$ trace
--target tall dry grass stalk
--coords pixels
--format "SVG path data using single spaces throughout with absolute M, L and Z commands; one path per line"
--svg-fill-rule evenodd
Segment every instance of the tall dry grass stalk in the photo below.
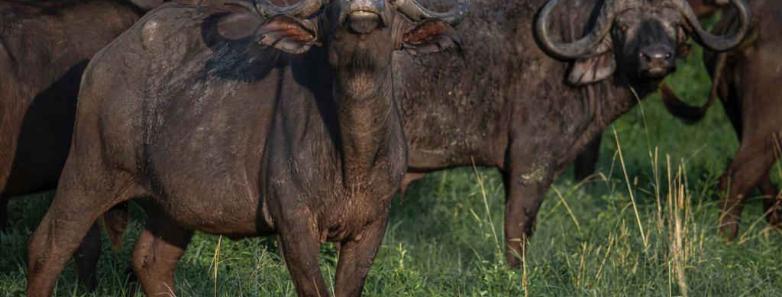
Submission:
M 673 167 L 669 156 L 666 159 L 668 170 L 668 192 L 667 196 L 669 229 L 668 232 L 669 254 L 670 253 L 668 261 L 678 286 L 681 296 L 688 297 L 688 288 L 686 276 L 686 268 L 688 261 L 688 254 L 687 244 L 688 234 L 687 223 L 689 216 L 689 200 L 686 194 L 685 173 L 683 166 L 678 166 L 675 175 L 672 171 Z
M 214 255 L 211 262 L 210 269 L 211 274 L 213 279 L 214 292 L 214 296 L 217 297 L 218 295 L 218 284 L 219 268 L 221 253 L 222 241 L 223 237 L 219 236 L 218 240 L 215 247 Z
M 616 151 L 611 167 L 613 172 L 613 161 L 618 161 L 634 215 L 637 226 L 644 248 L 644 255 L 653 257 L 661 252 L 669 267 L 669 295 L 674 297 L 673 286 L 674 281 L 678 290 L 678 296 L 689 297 L 689 290 L 686 271 L 692 243 L 688 241 L 690 234 L 688 224 L 692 223 L 690 219 L 690 202 L 687 190 L 686 170 L 683 165 L 673 165 L 670 156 L 666 156 L 665 166 L 667 182 L 667 193 L 664 193 L 661 177 L 660 154 L 659 147 L 649 148 L 649 160 L 651 167 L 651 176 L 654 189 L 647 194 L 655 196 L 655 215 L 654 220 L 655 230 L 645 230 L 637 202 L 635 191 L 636 185 L 632 183 L 625 162 L 621 142 L 617 130 L 613 128 Z M 667 257 L 665 250 L 651 249 L 651 235 L 656 231 L 656 238 L 667 240 L 659 247 L 667 246 Z M 602 263 L 596 276 L 600 279 L 602 268 Z M 611 246 L 611 238 L 609 238 L 609 249 Z M 610 249 L 606 254 L 607 259 Z M 645 115 L 643 115 L 645 127 Z
M 474 159 L 471 159 L 473 172 L 475 176 L 477 182 L 479 186 L 480 192 L 482 198 L 485 214 L 485 219 L 489 225 L 494 240 L 498 255 L 502 255 L 502 246 L 495 227 L 493 223 L 492 217 L 488 201 L 488 194 L 485 187 L 484 178 L 482 174 L 478 172 Z
M 644 252 L 648 251 L 649 246 L 648 237 L 646 236 L 638 209 L 634 193 L 633 186 L 630 181 L 629 177 L 623 157 L 621 143 L 617 132 L 615 128 L 612 128 L 617 148 L 617 153 L 619 158 L 620 164 L 623 174 L 627 188 L 628 194 L 630 197 L 633 210 L 635 215 L 636 221 L 642 240 L 644 247 Z

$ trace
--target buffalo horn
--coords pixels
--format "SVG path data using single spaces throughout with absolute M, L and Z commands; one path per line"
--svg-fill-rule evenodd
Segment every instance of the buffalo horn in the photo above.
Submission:
M 439 19 L 452 25 L 456 25 L 463 19 L 469 8 L 469 0 L 458 0 L 455 6 L 447 12 L 435 12 L 424 7 L 415 0 L 391 0 L 392 5 L 400 12 L 409 18 L 414 21 L 420 21 L 428 19 Z
M 294 4 L 285 6 L 281 6 L 274 4 L 269 0 L 235 0 L 227 2 L 229 3 L 242 6 L 255 11 L 262 16 L 266 17 L 270 17 L 279 15 L 283 15 L 300 18 L 307 18 L 315 14 L 322 8 L 324 0 L 301 0 Z
M 551 14 L 553 10 L 559 2 L 559 0 L 549 0 L 540 11 L 535 22 L 535 32 L 539 42 L 545 51 L 556 57 L 564 59 L 573 59 L 584 58 L 597 55 L 602 53 L 596 51 L 607 33 L 609 33 L 615 16 L 615 11 L 614 0 L 605 0 L 601 8 L 600 13 L 594 25 L 594 29 L 585 36 L 578 40 L 569 43 L 565 43 L 552 40 L 548 25 Z
M 729 0 L 737 10 L 740 23 L 739 29 L 733 35 L 721 36 L 717 36 L 710 33 L 703 29 L 697 17 L 686 0 L 676 0 L 674 2 L 678 9 L 696 33 L 696 40 L 705 47 L 711 50 L 720 52 L 732 49 L 740 44 L 749 30 L 751 17 L 749 9 L 746 3 L 742 0 Z

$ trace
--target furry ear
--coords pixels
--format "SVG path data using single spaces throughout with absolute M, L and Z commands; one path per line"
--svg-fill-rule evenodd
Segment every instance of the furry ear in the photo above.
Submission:
M 613 52 L 613 40 L 609 35 L 604 38 L 595 50 L 595 52 L 599 52 L 603 54 L 587 58 L 578 59 L 572 63 L 567 80 L 569 84 L 576 86 L 585 85 L 598 82 L 612 76 L 616 69 L 616 65 L 615 56 Z
M 575 86 L 579 86 L 594 83 L 605 79 L 613 75 L 616 69 L 616 63 L 612 52 L 608 52 L 597 56 L 578 60 L 573 63 L 570 70 L 568 78 L 568 83 Z
M 417 25 L 402 35 L 402 49 L 413 55 L 434 53 L 446 50 L 451 48 L 455 48 L 461 51 L 461 40 L 453 27 L 443 21 L 437 20 L 429 20 Z
M 257 33 L 260 44 L 273 47 L 284 52 L 292 54 L 300 54 L 305 52 L 313 46 L 318 44 L 317 39 L 316 26 L 308 21 L 303 21 L 287 16 L 275 16 L 262 25 Z
M 677 57 L 683 57 L 688 56 L 691 51 L 691 44 L 688 43 L 689 36 L 686 30 L 683 26 L 677 26 L 676 31 Z
M 165 2 L 164 0 L 130 0 L 131 3 L 144 10 L 150 10 L 155 8 Z

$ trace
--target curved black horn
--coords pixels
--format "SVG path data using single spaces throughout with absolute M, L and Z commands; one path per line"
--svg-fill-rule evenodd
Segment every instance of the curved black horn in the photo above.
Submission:
M 677 0 L 675 3 L 680 12 L 685 18 L 688 23 L 696 33 L 696 40 L 705 47 L 711 50 L 720 52 L 732 49 L 740 44 L 749 30 L 751 17 L 749 8 L 743 0 L 730 0 L 730 2 L 736 8 L 740 23 L 739 29 L 731 36 L 716 36 L 706 31 L 701 25 L 697 17 L 688 3 L 684 0 Z
M 568 43 L 557 42 L 552 40 L 548 25 L 551 13 L 560 0 L 549 0 L 540 11 L 535 22 L 535 32 L 539 42 L 548 53 L 560 58 L 569 59 L 582 58 L 599 54 L 596 50 L 599 46 L 606 34 L 608 34 L 612 26 L 615 15 L 615 11 L 614 0 L 605 0 L 602 6 L 593 30 L 587 35 L 576 41 Z
M 284 15 L 302 18 L 307 18 L 313 15 L 321 9 L 324 0 L 301 0 L 294 4 L 283 6 L 274 5 L 271 0 L 236 0 L 234 1 L 230 1 L 231 4 L 236 4 L 255 11 L 265 17 L 269 17 L 279 15 Z
M 457 0 L 455 7 L 446 12 L 435 12 L 424 7 L 415 0 L 392 0 L 391 2 L 397 10 L 409 18 L 414 21 L 419 21 L 427 19 L 438 19 L 453 25 L 458 24 L 465 16 L 469 8 L 469 0 Z

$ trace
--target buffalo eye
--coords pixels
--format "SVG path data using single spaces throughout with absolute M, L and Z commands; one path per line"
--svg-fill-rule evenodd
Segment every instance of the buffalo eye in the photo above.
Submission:
M 625 33 L 629 30 L 629 26 L 627 24 L 623 23 L 619 23 L 618 25 L 617 23 L 617 28 L 618 28 L 620 32 Z

